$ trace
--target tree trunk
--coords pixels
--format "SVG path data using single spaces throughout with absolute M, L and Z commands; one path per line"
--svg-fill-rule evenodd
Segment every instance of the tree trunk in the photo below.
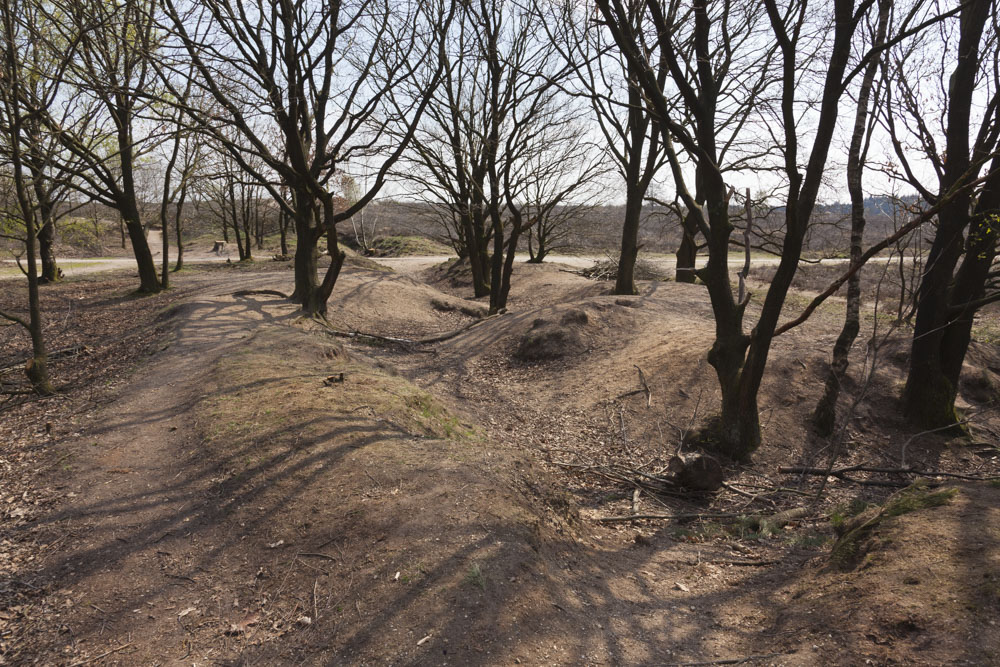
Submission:
M 659 151 L 655 134 L 659 128 L 653 124 L 654 137 L 647 137 L 651 122 L 650 115 L 643 109 L 644 101 L 637 80 L 638 74 L 635 64 L 629 60 L 627 71 L 629 83 L 628 92 L 629 105 L 628 118 L 628 143 L 626 147 L 625 180 L 626 201 L 622 232 L 622 241 L 614 294 L 623 295 L 638 294 L 633 277 L 639 248 L 638 235 L 643 201 L 653 176 L 656 171 Z M 644 147 L 647 153 L 645 163 L 643 157 Z M 665 77 L 665 68 L 661 73 Z M 662 77 L 658 82 L 663 83 Z
M 484 296 L 490 293 L 489 281 L 487 277 L 488 255 L 485 245 L 486 241 L 483 229 L 485 223 L 481 202 L 473 202 L 474 210 L 467 215 L 463 215 L 463 223 L 467 224 L 466 235 L 470 268 L 472 273 L 474 294 L 476 298 Z
M 244 218 L 244 226 L 245 260 L 249 261 L 253 259 L 252 254 L 252 244 L 253 246 L 252 230 L 250 220 Z
M 25 371 L 34 391 L 40 395 L 50 395 L 54 393 L 48 374 L 46 352 L 43 335 L 39 293 L 38 269 L 36 259 L 36 213 L 27 190 L 20 146 L 21 131 L 19 111 L 16 102 L 13 106 L 13 126 L 10 131 L 13 138 L 11 142 L 11 161 L 13 168 L 14 183 L 18 204 L 25 223 L 29 309 L 28 329 L 32 344 L 32 358 L 28 361 Z M 23 325 L 23 320 L 16 320 Z
M 614 294 L 621 295 L 633 295 L 638 293 L 634 280 L 634 270 L 637 259 L 638 247 L 638 234 L 641 215 L 642 197 L 634 195 L 634 186 L 626 185 L 628 189 L 622 231 L 622 241 Z
M 493 228 L 493 253 L 491 259 L 491 271 L 489 292 L 490 300 L 489 313 L 494 314 L 504 307 L 501 303 L 502 297 L 502 279 L 504 259 L 504 237 L 503 222 L 498 210 L 492 210 L 490 214 Z
M 174 269 L 174 273 L 180 271 L 183 267 L 183 253 L 182 230 L 182 213 L 185 201 L 187 188 L 186 185 L 182 187 L 175 214 L 175 231 L 176 237 L 177 256 Z
M 911 366 L 904 394 L 906 416 L 914 423 L 926 428 L 939 428 L 951 425 L 958 427 L 961 420 L 954 406 L 961 371 L 971 338 L 971 331 L 975 316 L 986 294 L 986 285 L 997 250 L 997 237 L 1000 221 L 1000 156 L 990 166 L 990 175 L 976 203 L 964 256 L 948 292 L 948 299 L 944 310 L 937 315 L 937 330 L 928 332 L 924 337 L 930 344 L 920 346 L 931 357 L 927 359 L 911 358 Z M 915 350 L 919 342 L 915 329 L 913 346 Z M 918 308 L 918 327 L 920 314 L 922 303 Z
M 119 123 L 118 144 L 120 156 L 122 187 L 117 203 L 132 245 L 134 255 L 136 259 L 140 281 L 139 294 L 155 294 L 161 290 L 157 269 L 150 250 L 141 219 L 135 187 L 133 165 L 133 147 L 130 134 L 130 125 L 126 122 Z
M 682 221 L 682 239 L 676 252 L 675 281 L 679 283 L 696 283 L 695 269 L 697 254 L 697 224 L 691 218 L 690 212 Z
M 314 226 L 315 214 L 315 204 L 306 191 L 296 192 L 293 198 L 295 205 L 295 214 L 294 219 L 296 238 L 296 248 L 293 261 L 295 286 L 291 299 L 302 306 L 308 315 L 322 314 L 317 293 L 319 286 L 317 276 L 318 266 L 317 231 Z
M 965 248 L 964 232 L 974 221 L 971 214 L 972 196 L 967 189 L 952 197 L 939 213 L 937 230 L 926 263 L 926 269 L 919 288 L 909 371 L 904 392 L 904 415 L 914 424 L 927 429 L 958 426 L 959 420 L 954 407 L 958 376 L 968 343 L 965 319 L 971 325 L 972 312 L 965 304 L 973 300 L 978 292 L 971 267 L 961 286 L 953 274 Z M 961 10 L 959 43 L 955 67 L 950 79 L 946 139 L 946 160 L 940 186 L 941 194 L 948 193 L 965 179 L 970 162 L 969 133 L 974 93 L 979 65 L 979 45 L 991 4 L 990 0 L 971 0 Z M 995 204 L 997 182 L 991 177 L 977 203 L 977 214 L 987 214 Z M 978 242 L 972 236 L 977 226 L 972 225 L 970 232 L 970 248 Z M 1000 166 L 995 159 L 990 168 Z M 995 241 L 995 236 L 988 235 L 988 241 Z M 952 291 L 953 280 L 957 289 Z M 976 263 L 972 257 L 970 267 Z
M 279 227 L 280 249 L 281 256 L 287 257 L 289 253 L 287 243 L 287 232 L 289 224 L 289 216 L 282 208 L 279 212 Z
M 710 425 L 707 437 L 722 453 L 736 460 L 746 459 L 760 444 L 760 434 L 755 395 L 747 395 L 744 390 L 743 375 L 745 355 L 751 338 L 742 331 L 744 304 L 735 303 L 729 276 L 728 257 L 729 238 L 732 228 L 728 214 L 728 199 L 722 177 L 718 174 L 716 180 L 716 191 L 707 200 L 711 232 L 708 263 L 696 273 L 708 288 L 716 323 L 716 336 L 708 355 L 709 364 L 715 368 L 722 395 L 721 411 L 717 422 Z
M 504 259 L 500 284 L 499 296 L 497 300 L 497 311 L 506 307 L 511 285 L 511 278 L 515 259 L 516 251 L 522 231 L 522 216 L 515 211 L 513 214 L 513 219 L 511 223 L 511 233 L 507 245 L 506 255 Z M 541 255 L 535 255 L 539 258 L 538 262 L 541 262 Z M 531 232 L 529 227 L 529 236 Z
M 55 233 L 55 226 L 50 217 L 42 226 L 38 233 L 39 251 L 41 270 L 40 283 L 47 284 L 57 282 L 60 278 L 60 271 L 58 268 L 54 249 Z
M 26 374 L 35 392 L 40 395 L 50 395 L 54 393 L 49 377 L 47 365 L 47 357 L 42 330 L 42 323 L 38 285 L 39 284 L 36 260 L 34 216 L 30 214 L 25 216 L 27 225 L 27 249 L 29 308 L 29 328 L 32 345 L 33 355 L 26 368 Z
M 47 284 L 57 282 L 61 277 L 61 273 L 58 267 L 54 249 L 55 237 L 55 207 L 51 201 L 50 194 L 41 183 L 44 177 L 40 170 L 31 169 L 32 178 L 41 226 L 37 233 L 39 256 L 41 264 L 40 284 Z
M 161 286 L 164 290 L 169 288 L 169 228 L 166 220 L 164 220 L 161 230 L 162 250 Z
M 846 312 L 844 325 L 835 343 L 823 393 L 813 414 L 813 423 L 819 436 L 828 436 L 833 433 L 836 421 L 836 407 L 843 381 L 849 365 L 849 353 L 860 330 L 861 286 L 861 269 L 848 278 Z M 861 262 L 863 237 L 865 227 L 863 177 L 865 159 L 862 153 L 868 120 L 868 108 L 879 61 L 873 58 L 865 71 L 859 92 L 854 125 L 849 149 L 847 169 L 847 182 L 851 203 L 851 224 L 850 249 L 851 265 L 855 266 Z M 884 42 L 891 2 L 880 0 L 879 18 L 874 45 L 879 46 Z

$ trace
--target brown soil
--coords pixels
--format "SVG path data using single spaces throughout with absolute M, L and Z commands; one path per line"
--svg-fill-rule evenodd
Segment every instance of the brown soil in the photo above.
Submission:
M 777 475 L 777 465 L 827 465 L 833 445 L 812 436 L 804 424 L 819 391 L 839 315 L 833 306 L 776 342 L 761 401 L 766 441 L 751 466 L 726 466 L 729 487 L 712 496 L 640 494 L 607 471 L 665 469 L 684 435 L 713 412 L 718 400 L 714 376 L 704 357 L 713 330 L 703 287 L 649 282 L 638 297 L 610 297 L 607 287 L 551 266 L 518 265 L 509 311 L 433 346 L 396 345 L 372 338 L 344 339 L 300 317 L 282 298 L 235 291 L 288 288 L 288 270 L 262 261 L 258 267 L 217 267 L 177 276 L 178 291 L 147 300 L 99 299 L 100 290 L 123 289 L 124 279 L 72 281 L 46 289 L 46 299 L 81 304 L 65 317 L 66 326 L 97 321 L 108 335 L 126 319 L 132 332 L 116 357 L 107 341 L 108 375 L 85 370 L 97 354 L 68 356 L 53 371 L 76 382 L 64 398 L 7 408 L 0 429 L 12 442 L 2 464 L 4 526 L 0 537 L 0 664 L 662 664 L 744 659 L 757 664 L 986 664 L 1000 660 L 996 636 L 1000 487 L 962 483 L 953 502 L 883 522 L 862 568 L 844 574 L 826 565 L 833 534 L 827 515 L 884 499 L 892 489 L 829 479 L 822 503 L 784 527 L 737 519 L 601 523 L 595 519 L 632 512 L 767 515 L 806 504 L 821 478 Z M 837 463 L 899 466 L 905 448 L 906 464 L 983 476 L 998 474 L 997 349 L 978 343 L 970 356 L 963 403 L 976 412 L 972 441 L 915 435 L 894 418 L 906 331 L 882 350 L 883 364 L 867 399 L 860 404 Z M 347 267 L 330 306 L 333 329 L 415 338 L 472 325 L 476 311 L 456 273 L 395 274 Z M 556 357 L 519 362 L 513 353 L 539 327 L 571 333 L 578 342 Z M 622 396 L 638 387 L 638 365 L 652 393 Z M 868 478 L 905 484 L 911 475 Z

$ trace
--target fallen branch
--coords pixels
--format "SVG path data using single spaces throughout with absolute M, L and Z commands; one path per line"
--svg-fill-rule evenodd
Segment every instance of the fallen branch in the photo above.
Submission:
M 315 320 L 325 327 L 328 333 L 333 336 L 349 338 L 365 338 L 405 346 L 427 345 L 446 341 L 459 335 L 486 321 L 500 316 L 506 313 L 496 313 L 460 328 L 439 335 L 418 339 L 411 339 L 387 336 L 363 332 L 346 332 L 337 330 L 321 320 Z
M 276 290 L 263 289 L 261 290 L 240 290 L 232 293 L 232 296 L 237 297 L 251 296 L 260 295 L 277 296 L 284 299 L 289 299 L 290 297 L 284 293 Z
M 624 516 L 617 516 L 601 517 L 594 520 L 600 523 L 618 523 L 629 522 L 639 520 L 682 520 L 705 519 L 737 519 L 744 515 L 732 513 L 680 513 L 678 514 L 636 514 Z
M 696 561 L 688 560 L 670 559 L 661 562 L 672 564 L 683 565 L 694 567 L 702 563 L 713 564 L 739 566 L 767 566 L 785 562 L 779 559 L 766 560 L 728 559 L 701 559 Z
M 769 516 L 765 515 L 754 515 L 747 518 L 748 525 L 759 530 L 767 528 L 782 528 L 790 522 L 807 516 L 809 512 L 808 508 L 803 507 L 785 510 Z
M 733 665 L 744 664 L 752 661 L 770 659 L 784 654 L 775 652 L 775 653 L 747 656 L 742 658 L 726 659 L 711 661 L 680 663 L 667 663 L 668 667 L 699 667 L 715 665 Z
M 644 373 L 638 365 L 634 365 L 638 373 L 640 388 L 621 394 L 616 398 L 619 399 L 639 394 L 644 394 L 646 398 L 647 409 L 651 406 L 651 391 L 649 387 Z
M 326 554 L 314 552 L 298 552 L 295 557 L 310 557 L 319 558 L 331 561 L 335 561 L 338 560 L 334 557 Z
M 85 345 L 76 345 L 69 347 L 60 349 L 49 352 L 46 355 L 48 361 L 52 361 L 63 358 L 70 357 L 90 352 L 91 348 Z M 6 372 L 10 370 L 18 369 L 22 369 L 30 358 L 23 361 L 0 367 L 0 373 Z
M 989 481 L 1000 480 L 1000 476 L 978 476 L 931 470 L 922 470 L 911 468 L 886 468 L 862 465 L 856 465 L 832 470 L 801 466 L 783 466 L 778 469 L 779 473 L 786 474 L 800 474 L 818 476 L 831 476 L 853 482 L 875 484 L 874 480 L 858 480 L 846 476 L 852 472 L 865 472 L 877 474 L 909 474 L 928 477 L 946 477 L 971 481 Z
M 416 340 L 415 343 L 423 345 L 441 342 L 451 339 L 485 322 L 499 317 L 507 313 L 505 311 L 490 315 L 455 330 L 434 336 Z
M 807 507 L 789 509 L 772 515 L 750 515 L 735 513 L 691 513 L 669 514 L 640 514 L 634 513 L 629 515 L 604 517 L 595 520 L 600 523 L 618 523 L 639 520 L 680 520 L 703 519 L 726 519 L 743 520 L 748 527 L 760 530 L 765 527 L 780 528 L 792 521 L 807 516 L 808 512 Z
M 132 641 L 116 648 L 110 650 L 100 655 L 94 657 L 79 661 L 70 664 L 69 667 L 77 667 L 94 662 L 101 659 L 118 652 L 132 645 Z

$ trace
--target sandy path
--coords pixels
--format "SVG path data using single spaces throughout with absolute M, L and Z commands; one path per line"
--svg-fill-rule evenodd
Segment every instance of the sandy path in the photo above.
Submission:
M 211 546 L 224 538 L 213 525 L 192 535 L 194 525 L 203 526 L 215 508 L 213 469 L 199 460 L 199 435 L 190 410 L 204 394 L 215 363 L 243 343 L 261 323 L 277 319 L 259 304 L 232 296 L 233 290 L 271 288 L 277 283 L 274 276 L 257 275 L 212 285 L 177 308 L 178 326 L 154 357 L 133 376 L 112 409 L 102 412 L 76 442 L 65 443 L 74 468 L 65 506 L 39 523 L 46 529 L 74 535 L 68 549 L 50 555 L 42 575 L 54 582 L 57 593 L 71 597 L 75 588 L 86 593 L 87 599 L 66 622 L 72 623 L 74 637 L 104 635 L 105 628 L 125 639 L 132 636 L 128 629 L 141 627 L 144 634 L 184 634 L 178 626 L 178 600 L 203 607 L 182 586 L 195 580 L 184 564 L 230 557 Z M 92 644 L 84 651 L 98 652 Z
M 65 276 L 74 276 L 114 270 L 136 268 L 136 260 L 132 257 L 115 257 L 75 258 L 64 257 L 56 259 Z M 225 261 L 231 257 L 231 251 L 221 255 L 208 252 L 196 252 L 186 251 L 184 258 L 186 264 L 212 263 Z M 17 261 L 10 259 L 0 260 L 0 280 L 20 279 L 22 275 L 17 269 Z M 147 239 L 154 261 L 159 267 L 162 248 L 161 232 L 157 230 L 150 230 Z M 174 262 L 176 258 L 176 247 L 170 246 L 170 262 Z

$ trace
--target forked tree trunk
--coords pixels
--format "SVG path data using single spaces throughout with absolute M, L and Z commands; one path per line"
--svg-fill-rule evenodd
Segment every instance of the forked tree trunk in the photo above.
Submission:
M 628 144 L 623 155 L 626 203 L 622 229 L 622 238 L 614 294 L 631 295 L 638 293 L 633 276 L 639 248 L 638 238 L 643 202 L 663 151 L 657 137 L 658 125 L 654 124 L 649 112 L 643 108 L 644 100 L 637 79 L 638 75 L 636 65 L 630 60 L 627 65 L 628 91 L 629 105 L 627 127 Z M 662 88 L 666 75 L 666 69 L 661 67 L 657 84 Z M 652 126 L 652 136 L 648 134 Z
M 948 289 L 946 305 L 933 321 L 925 315 L 922 320 L 920 309 L 925 308 L 927 301 L 922 300 L 918 306 L 913 345 L 914 354 L 918 347 L 924 356 L 912 358 L 904 394 L 905 414 L 910 421 L 924 428 L 940 428 L 952 426 L 961 431 L 961 418 L 955 407 L 959 379 L 970 341 L 975 314 L 982 305 L 996 297 L 986 298 L 986 286 L 997 251 L 997 236 L 1000 229 L 1000 156 L 990 166 L 990 175 L 979 195 L 971 220 L 964 257 Z M 921 287 L 925 286 L 930 269 Z M 918 340 L 918 330 L 924 333 Z
M 991 262 L 995 252 L 996 230 L 987 231 L 1000 201 L 1000 160 L 994 159 L 991 174 L 976 204 L 976 216 L 972 215 L 972 196 L 966 188 L 954 196 L 939 212 L 938 224 L 919 289 L 908 377 L 904 393 L 904 413 L 908 420 L 923 428 L 957 427 L 960 421 L 954 406 L 960 369 L 968 346 L 976 299 L 981 298 L 988 270 L 980 267 L 985 262 Z M 946 160 L 940 188 L 943 195 L 967 179 L 970 162 L 969 133 L 976 79 L 979 71 L 981 38 L 992 3 L 988 0 L 971 0 L 961 9 L 959 43 L 954 69 L 950 79 L 946 139 Z M 953 273 L 964 251 L 965 259 L 958 274 Z M 968 228 L 970 236 L 967 249 L 964 234 Z

